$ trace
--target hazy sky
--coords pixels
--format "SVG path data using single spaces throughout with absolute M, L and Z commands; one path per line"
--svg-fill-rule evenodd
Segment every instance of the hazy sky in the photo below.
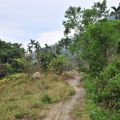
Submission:
M 85 8 L 92 6 L 93 4 L 93 2 L 101 1 L 103 0 L 0 0 L 0 37 L 1 39 L 6 41 L 22 43 L 25 47 L 27 45 L 30 39 L 34 39 L 39 41 L 42 47 L 45 43 L 52 44 L 60 40 L 63 35 L 63 32 L 64 28 L 62 24 L 62 22 L 64 19 L 65 10 L 70 6 L 81 6 L 82 8 L 87 7 Z M 117 6 L 120 1 L 120 0 L 107 0 L 109 8 L 111 6 Z

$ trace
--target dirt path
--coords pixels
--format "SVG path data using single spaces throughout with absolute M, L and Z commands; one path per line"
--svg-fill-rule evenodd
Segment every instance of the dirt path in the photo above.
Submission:
M 78 101 L 79 100 L 84 98 L 84 93 L 85 93 L 83 88 L 79 87 L 78 87 L 80 83 L 79 84 L 80 80 L 80 76 L 78 75 L 76 75 L 75 79 L 71 79 L 66 81 L 70 84 L 70 86 L 74 88 L 76 93 L 75 94 L 75 95 L 71 97 L 68 101 L 62 102 L 59 103 L 52 108 L 48 114 L 47 118 L 43 119 L 46 120 L 72 120 L 72 118 L 70 114 L 70 113 L 74 107 L 74 106 Z M 81 106 L 83 106 L 82 104 Z

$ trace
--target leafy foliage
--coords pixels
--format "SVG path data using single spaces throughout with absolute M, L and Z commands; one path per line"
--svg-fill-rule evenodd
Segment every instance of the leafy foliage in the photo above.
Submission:
M 94 72 L 97 73 L 102 70 L 107 63 L 110 58 L 111 54 L 116 52 L 117 46 L 115 45 L 119 42 L 120 38 L 119 40 L 120 31 L 117 29 L 116 28 L 120 23 L 120 21 L 108 21 L 104 22 L 105 21 L 101 22 L 97 22 L 99 23 L 89 25 L 84 33 L 80 34 L 79 37 L 78 36 L 73 44 L 73 47 L 80 47 L 79 48 L 75 50 L 80 51 L 80 54 L 83 59 L 89 64 L 90 72 Z M 77 42 L 77 46 L 76 45 Z
M 57 58 L 53 58 L 49 65 L 50 70 L 51 70 L 58 74 L 62 74 L 63 69 L 64 57 L 65 56 L 59 55 L 61 56 L 57 56 Z
M 46 93 L 44 93 L 41 99 L 42 102 L 46 104 L 52 103 L 51 102 L 51 97 Z
M 105 97 L 105 93 L 103 98 L 109 98 L 105 101 L 108 102 L 112 103 L 111 102 L 113 103 L 110 105 L 113 105 L 111 110 L 109 105 L 109 107 L 102 103 L 98 102 L 99 94 L 97 90 L 98 90 L 99 83 L 97 81 L 97 85 L 95 79 L 95 78 L 89 75 L 87 75 L 84 77 L 85 81 L 84 82 L 86 90 L 87 95 L 86 99 L 87 97 L 86 105 L 86 109 L 89 113 L 90 114 L 90 118 L 93 120 L 116 120 L 120 119 L 119 114 L 119 109 L 117 112 L 113 106 L 116 105 L 117 105 L 118 108 L 119 102 L 113 100 L 116 100 L 114 99 L 111 101 L 110 97 L 107 96 Z M 111 85 L 109 88 L 111 88 L 111 90 L 113 86 L 112 85 L 112 84 Z M 112 95 L 112 91 L 109 95 Z M 103 94 L 105 91 L 102 92 L 102 93 Z M 112 98 L 116 98 L 115 96 Z M 119 98 L 116 99 L 119 100 Z M 118 79 L 117 82 L 119 81 Z M 113 90 L 114 89 L 115 89 L 114 87 Z M 107 90 L 109 90 L 108 88 Z
M 83 11 L 81 7 L 73 7 L 71 6 L 66 10 L 65 15 L 65 20 L 63 22 L 64 28 L 65 26 L 65 32 L 64 30 L 65 35 L 68 35 L 73 30 L 75 31 L 75 35 L 79 35 L 80 32 L 84 31 L 85 27 L 87 27 L 89 24 L 94 23 L 98 21 L 102 18 L 102 19 L 106 17 L 107 15 L 108 17 L 108 12 L 106 4 L 106 0 L 102 0 L 104 1 L 101 3 L 100 2 L 94 3 L 95 4 L 91 7 L 93 8 L 87 9 L 83 9 Z
M 98 101 L 102 102 L 103 105 L 110 108 L 115 109 L 119 109 L 120 107 L 119 101 L 120 97 L 119 95 L 120 93 L 120 59 L 116 59 L 105 68 L 104 69 L 100 74 L 99 79 L 98 77 L 98 81 L 96 81 L 98 92 L 97 95 L 98 93 Z
M 0 76 L 13 73 L 16 72 L 21 72 L 23 70 L 24 62 L 23 63 L 24 59 L 24 50 L 25 49 L 21 48 L 21 45 L 16 43 L 12 44 L 13 43 L 7 43 L 1 40 L 0 41 L 0 65 L 1 67 Z
M 120 58 L 118 57 L 120 52 L 120 23 L 119 18 L 120 14 L 119 6 L 117 7 L 112 7 L 113 10 L 111 14 L 115 16 L 115 20 L 109 20 L 110 14 L 109 10 L 107 9 L 106 0 L 103 0 L 103 2 L 99 2 L 95 3 L 94 4 L 91 8 L 82 10 L 81 7 L 71 7 L 66 11 L 65 16 L 64 26 L 65 28 L 65 35 L 69 35 L 69 33 L 73 31 L 74 29 L 75 33 L 73 40 L 75 41 L 71 42 L 71 43 L 69 48 L 73 54 L 77 54 L 78 57 L 76 57 L 78 61 L 77 63 L 80 69 L 84 72 L 88 74 L 89 75 L 85 78 L 85 83 L 88 99 L 88 106 L 90 105 L 92 106 L 87 109 L 90 111 L 90 115 L 93 120 L 107 120 L 105 119 L 115 120 L 119 119 L 118 114 L 119 114 L 120 104 L 120 95 L 119 97 L 120 91 Z M 117 58 L 114 60 L 112 59 Z M 79 9 L 79 11 L 76 10 Z
M 120 20 L 120 3 L 118 7 L 114 7 L 114 5 L 112 8 L 113 12 L 112 10 L 111 15 L 115 16 L 115 20 L 116 19 Z

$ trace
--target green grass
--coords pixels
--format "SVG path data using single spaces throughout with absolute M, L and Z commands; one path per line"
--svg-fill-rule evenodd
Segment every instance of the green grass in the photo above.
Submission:
M 74 109 L 72 111 L 72 116 L 74 119 L 75 120 L 90 120 L 88 112 L 85 108 L 85 103 L 84 105 L 85 100 L 79 100 L 74 107 Z
M 120 120 L 120 112 L 115 110 L 111 110 L 104 107 L 105 106 L 99 106 L 101 105 L 97 103 L 96 98 L 97 96 L 95 92 L 96 92 L 95 82 L 93 78 L 92 77 L 88 75 L 88 77 L 87 75 L 84 79 L 84 83 L 86 90 L 87 95 L 86 96 L 86 108 L 85 108 L 88 112 L 90 116 L 90 119 L 93 120 Z
M 50 74 L 46 75 L 42 74 L 41 77 L 41 79 L 37 80 L 33 80 L 28 76 L 25 74 L 17 74 L 10 76 L 1 80 L 0 83 L 0 120 L 12 120 L 16 119 L 21 120 L 19 119 L 29 120 L 42 119 L 47 113 L 52 104 L 68 98 L 68 96 L 72 95 L 73 92 L 74 94 L 73 90 L 61 77 L 54 74 Z
M 79 107 L 77 106 L 76 106 L 73 111 L 73 117 L 77 119 L 80 118 L 81 118 L 82 114 L 81 110 L 80 109 L 80 105 Z
M 117 111 L 112 111 L 108 109 L 105 109 L 97 105 L 92 101 L 89 100 L 86 107 L 87 107 L 88 112 L 89 110 L 91 120 L 120 120 L 120 114 L 119 116 L 120 113 L 115 112 Z

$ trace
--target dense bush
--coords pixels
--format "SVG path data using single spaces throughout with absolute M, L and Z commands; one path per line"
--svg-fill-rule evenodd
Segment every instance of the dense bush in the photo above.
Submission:
M 5 64 L 0 64 L 0 77 L 5 77 L 3 76 L 8 75 L 12 73 L 13 73 L 13 69 L 11 65 L 7 63 Z
M 116 75 L 120 73 L 120 58 L 119 57 L 115 59 L 110 63 L 109 63 L 107 67 L 105 67 L 103 71 L 102 70 L 99 76 L 101 79 L 105 79 L 103 80 L 105 81 L 116 76 Z
M 5 65 L 6 69 L 5 72 L 6 70 L 6 75 L 8 75 L 12 73 L 13 73 L 13 69 L 11 65 L 11 64 L 6 63 Z
M 13 59 L 20 58 L 24 57 L 24 50 L 21 46 L 21 44 L 13 43 L 15 44 L 9 43 L 7 43 L 1 40 L 0 41 L 0 62 L 3 63 L 11 63 Z
M 23 59 L 13 59 L 12 63 L 10 64 L 8 63 L 0 64 L 0 77 L 4 77 L 6 75 L 13 74 L 11 73 L 23 72 L 25 63 L 25 60 Z
M 87 97 L 86 106 L 86 110 L 89 112 L 91 120 L 119 120 L 120 118 L 119 114 L 119 110 L 116 110 L 120 108 L 119 103 L 119 94 L 118 94 L 120 90 L 120 79 L 119 77 L 118 79 L 119 75 L 114 82 L 113 79 L 111 79 L 106 87 L 106 92 L 104 89 L 101 93 L 101 95 L 107 96 L 104 98 L 108 98 L 106 102 L 107 102 L 111 103 L 107 105 L 111 105 L 113 106 L 108 106 L 102 102 L 99 104 L 98 100 L 99 96 L 98 91 L 98 87 L 96 86 L 96 82 L 94 77 L 90 75 L 87 75 L 83 78 L 85 79 L 84 84 L 86 89 Z M 118 90 L 116 93 L 116 87 L 117 89 L 118 87 L 117 91 Z M 102 96 L 101 99 L 103 99 Z M 108 96 L 109 94 L 109 98 Z M 111 108 L 113 109 L 110 109 Z
M 1 77 L 5 76 L 6 72 L 5 68 L 6 70 L 6 68 L 4 64 L 0 64 L 0 77 Z
M 0 76 L 4 76 L 9 74 L 17 72 L 21 72 L 23 70 L 24 62 L 24 50 L 21 46 L 21 45 L 16 43 L 12 44 L 13 43 L 7 43 L 1 40 L 0 41 L 0 69 L 1 67 L 0 72 Z
M 103 68 L 107 66 L 109 60 L 112 55 L 116 54 L 117 50 L 117 45 L 120 40 L 119 38 L 120 34 L 120 30 L 118 29 L 117 28 L 118 25 L 119 27 L 120 21 L 100 21 L 102 22 L 97 22 L 94 24 L 89 24 L 85 30 L 85 31 L 79 34 L 77 38 L 76 36 L 74 43 L 71 46 L 72 50 L 75 46 L 77 49 L 77 51 L 75 48 L 75 52 L 79 52 L 79 55 L 81 59 L 85 61 L 88 65 L 89 67 L 89 71 L 91 74 L 98 75 L 103 69 Z
M 27 62 L 23 59 L 17 58 L 18 59 L 13 59 L 12 64 L 13 72 L 22 72 L 24 68 L 25 62 Z
M 120 91 L 120 59 L 116 59 L 105 68 L 104 69 L 100 74 L 98 78 L 96 79 L 97 93 L 98 97 L 98 101 L 102 103 L 102 105 L 103 105 L 112 109 L 116 109 L 120 108 L 120 102 L 119 104 L 120 95 L 119 97 Z
M 63 69 L 64 57 L 65 56 L 59 55 L 61 56 L 57 56 L 57 58 L 53 58 L 49 65 L 49 69 L 53 71 L 58 74 L 62 74 Z

